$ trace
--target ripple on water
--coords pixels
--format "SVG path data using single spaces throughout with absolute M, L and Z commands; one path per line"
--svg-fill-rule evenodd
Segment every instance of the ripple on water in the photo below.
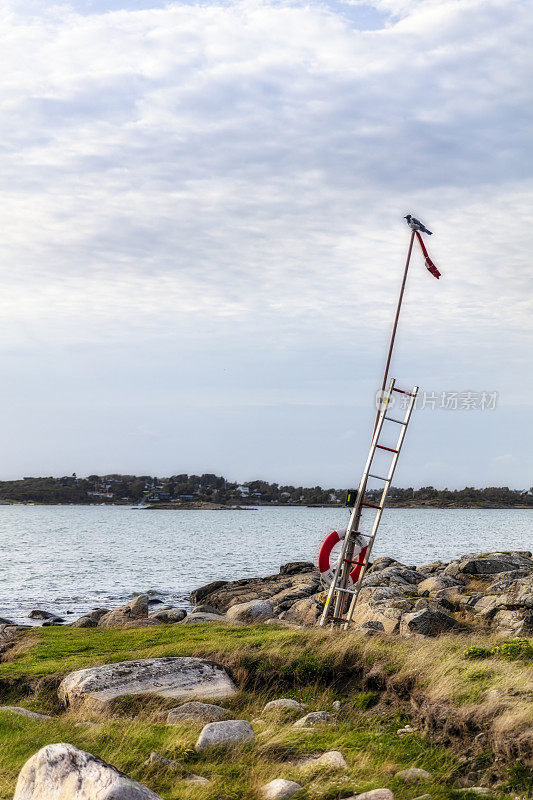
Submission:
M 319 542 L 329 530 L 347 523 L 347 509 L 261 508 L 251 512 L 228 511 L 139 511 L 124 507 L 73 506 L 0 506 L 0 534 L 2 561 L 0 571 L 0 615 L 23 622 L 32 608 L 41 606 L 65 616 L 69 611 L 77 616 L 97 606 L 112 607 L 125 602 L 139 592 L 152 591 L 165 602 L 186 606 L 189 591 L 215 579 L 231 579 L 276 573 L 283 562 L 313 559 Z M 488 550 L 533 548 L 533 516 L 530 510 L 392 509 L 385 511 L 374 551 L 375 555 L 390 555 L 407 564 L 418 564 L 437 559 L 448 560 L 464 553 Z

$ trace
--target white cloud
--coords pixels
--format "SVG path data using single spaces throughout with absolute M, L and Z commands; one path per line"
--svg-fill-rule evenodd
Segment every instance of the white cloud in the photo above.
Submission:
M 5 2 L 0 23 L 4 64 L 1 123 L 2 277 L 0 308 L 3 341 L 13 348 L 162 341 L 173 337 L 193 349 L 207 338 L 254 349 L 259 340 L 300 350 L 322 347 L 376 351 L 389 324 L 407 238 L 402 215 L 412 210 L 436 231 L 428 246 L 444 277 L 434 282 L 415 255 L 402 328 L 428 373 L 435 348 L 452 348 L 473 370 L 497 354 L 509 364 L 524 345 L 531 323 L 530 239 L 531 193 L 531 38 L 533 18 L 527 5 L 494 0 L 393 0 L 318 3 L 262 1 L 134 4 L 135 11 L 101 1 L 42 8 L 42 4 Z

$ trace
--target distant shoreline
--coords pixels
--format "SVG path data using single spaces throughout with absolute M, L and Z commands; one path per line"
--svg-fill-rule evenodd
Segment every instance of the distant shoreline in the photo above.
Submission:
M 88 503 L 84 502 L 76 503 L 72 502 L 68 503 L 21 502 L 0 502 L 0 507 L 34 507 L 112 507 L 143 511 L 150 510 L 191 511 L 199 510 L 226 511 L 250 511 L 258 509 L 275 508 L 315 508 L 348 509 L 348 507 L 338 504 L 261 503 L 246 505 L 222 505 L 211 503 L 155 504 L 140 506 L 130 503 Z M 403 504 L 387 503 L 385 509 L 422 510 L 426 509 L 461 510 L 533 510 L 533 505 L 507 505 L 485 504 L 445 505 L 428 501 L 420 504 Z

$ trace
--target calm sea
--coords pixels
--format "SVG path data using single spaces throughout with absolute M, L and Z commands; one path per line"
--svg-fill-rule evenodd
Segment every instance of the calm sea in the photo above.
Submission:
M 139 510 L 122 507 L 74 506 L 0 506 L 0 615 L 23 623 L 32 607 L 43 608 L 71 618 L 96 607 L 113 607 L 142 592 L 150 592 L 169 603 L 186 606 L 189 591 L 212 580 L 268 575 L 277 572 L 281 564 L 297 560 L 313 560 L 318 545 L 328 531 L 347 524 L 347 509 L 323 508 L 261 508 L 243 511 L 209 511 Z M 373 554 L 392 556 L 407 564 L 419 564 L 436 559 L 447 560 L 467 552 L 533 548 L 533 511 L 521 510 L 390 509 L 385 511 Z

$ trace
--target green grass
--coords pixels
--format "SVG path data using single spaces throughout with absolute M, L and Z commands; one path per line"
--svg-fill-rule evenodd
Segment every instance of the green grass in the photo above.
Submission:
M 404 721 L 393 716 L 366 716 L 358 710 L 349 708 L 340 712 L 337 723 L 314 729 L 311 733 L 294 729 L 288 721 L 267 719 L 262 724 L 255 722 L 257 738 L 255 745 L 232 749 L 230 753 L 196 754 L 194 747 L 200 727 L 194 724 L 169 726 L 146 717 L 105 719 L 91 727 L 75 726 L 78 717 L 69 714 L 52 721 L 33 721 L 0 712 L 0 740 L 9 745 L 0 752 L 0 798 L 11 797 L 18 772 L 26 760 L 44 744 L 63 741 L 99 756 L 170 800 L 185 798 L 212 798 L 244 800 L 255 796 L 260 785 L 276 777 L 294 779 L 306 787 L 302 797 L 332 798 L 381 786 L 391 787 L 398 798 L 413 798 L 424 791 L 424 785 L 406 788 L 394 778 L 394 773 L 403 767 L 420 766 L 434 774 L 441 785 L 431 794 L 437 798 L 452 797 L 452 782 L 460 767 L 458 756 L 450 749 L 433 746 L 417 735 L 399 736 L 395 731 Z M 299 757 L 332 749 L 341 750 L 351 768 L 345 772 L 297 768 L 293 762 Z M 264 704 L 274 694 L 242 694 L 225 704 L 238 711 L 239 718 L 254 720 Z M 181 766 L 177 771 L 166 771 L 158 766 L 144 764 L 152 750 L 179 761 Z M 308 702 L 309 709 L 331 708 L 333 693 L 315 693 L 315 702 L 305 691 L 298 699 Z M 183 780 L 190 772 L 210 778 L 212 784 L 205 788 L 190 787 Z
M 473 753 L 469 761 L 461 760 L 465 752 L 438 745 L 416 733 L 398 735 L 396 731 L 410 721 L 408 703 L 400 700 L 419 694 L 437 705 L 455 703 L 459 713 L 483 715 L 487 706 L 487 726 L 494 717 L 502 737 L 531 725 L 530 668 L 521 658 L 508 661 L 507 650 L 514 656 L 517 647 L 504 648 L 504 657 L 493 653 L 477 662 L 466 656 L 467 648 L 502 646 L 495 640 L 472 637 L 445 637 L 435 640 L 405 640 L 327 633 L 317 630 L 285 630 L 272 627 L 174 626 L 127 629 L 43 628 L 28 632 L 0 666 L 0 703 L 21 705 L 55 715 L 51 721 L 34 721 L 0 711 L 0 800 L 12 797 L 18 772 L 27 759 L 46 743 L 65 741 L 99 756 L 170 800 L 254 800 L 262 784 L 278 776 L 299 781 L 305 788 L 295 800 L 334 800 L 376 787 L 390 787 L 398 800 L 411 800 L 428 791 L 435 800 L 458 797 L 455 788 L 457 779 L 471 769 L 492 767 L 494 752 Z M 308 710 L 332 710 L 334 700 L 341 700 L 341 710 L 335 714 L 335 723 L 309 732 L 292 728 L 286 716 L 268 717 L 254 724 L 257 743 L 222 754 L 196 754 L 194 747 L 200 728 L 197 724 L 165 725 L 163 711 L 169 701 L 126 698 L 106 718 L 65 711 L 58 705 L 56 689 L 61 676 L 87 666 L 140 658 L 183 655 L 205 656 L 227 666 L 239 687 L 239 694 L 224 703 L 234 717 L 256 721 L 266 701 L 285 695 L 305 703 Z M 311 769 L 304 772 L 293 763 L 299 756 L 340 749 L 351 767 L 345 772 Z M 502 791 L 514 790 L 526 797 L 531 790 L 529 773 L 511 762 L 503 776 Z M 393 776 L 401 768 L 420 766 L 435 775 L 432 783 L 404 786 Z M 180 762 L 178 771 L 166 771 L 157 764 L 144 765 L 152 750 Z M 494 714 L 494 701 L 487 697 L 492 688 L 505 692 L 505 713 Z M 190 786 L 184 780 L 190 772 L 206 776 L 212 781 L 208 787 Z M 388 699 L 395 693 L 400 703 L 387 704 L 382 696 L 384 681 L 388 686 Z M 84 720 L 93 721 L 94 725 L 76 725 Z

